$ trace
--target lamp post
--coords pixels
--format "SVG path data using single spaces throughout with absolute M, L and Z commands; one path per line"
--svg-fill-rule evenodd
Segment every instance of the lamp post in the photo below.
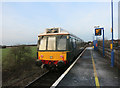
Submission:
M 112 22 L 112 26 L 111 30 L 112 34 L 112 46 L 111 59 L 111 65 L 113 68 L 114 64 L 114 56 L 113 43 L 113 0 L 111 0 L 111 10 Z

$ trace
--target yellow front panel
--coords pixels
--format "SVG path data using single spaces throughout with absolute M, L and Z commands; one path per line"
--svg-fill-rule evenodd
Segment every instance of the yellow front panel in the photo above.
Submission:
M 58 60 L 63 60 L 63 58 L 65 62 L 66 60 L 66 58 L 67 54 L 66 56 L 67 52 L 42 52 L 38 51 L 38 58 L 41 60 L 55 60 L 53 61 L 57 60 L 60 61 Z M 42 54 L 43 57 L 41 57 Z M 61 57 L 62 56 L 64 57 Z M 51 59 L 51 57 L 52 57 L 52 58 Z

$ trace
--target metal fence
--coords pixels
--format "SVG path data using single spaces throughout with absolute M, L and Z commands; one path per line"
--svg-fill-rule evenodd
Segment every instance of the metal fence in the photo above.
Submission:
M 118 49 L 114 49 L 114 60 L 115 66 L 117 66 L 120 70 L 120 50 Z M 109 59 L 110 62 L 111 60 L 111 52 L 112 50 L 108 48 L 105 48 L 105 57 L 108 57 Z M 99 46 L 98 47 L 98 51 L 99 49 L 100 53 L 103 53 L 103 47 Z

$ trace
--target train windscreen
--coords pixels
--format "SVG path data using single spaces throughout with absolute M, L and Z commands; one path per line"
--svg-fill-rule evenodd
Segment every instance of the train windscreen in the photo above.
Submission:
M 39 49 L 40 50 L 46 50 L 47 37 L 42 36 L 44 37 L 40 38 L 40 40 L 38 41 L 39 47 L 38 45 Z
M 66 50 L 66 36 L 61 35 L 59 36 L 43 36 L 39 38 L 38 43 L 39 50 Z
M 48 45 L 47 50 L 56 50 L 56 37 L 54 36 L 49 36 L 48 39 Z

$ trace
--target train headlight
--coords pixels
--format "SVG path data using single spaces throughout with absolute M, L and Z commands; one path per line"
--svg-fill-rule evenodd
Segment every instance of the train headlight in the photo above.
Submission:
M 41 58 L 43 58 L 43 55 L 41 55 Z
M 61 58 L 64 58 L 62 57 L 64 56 L 60 55 Z

